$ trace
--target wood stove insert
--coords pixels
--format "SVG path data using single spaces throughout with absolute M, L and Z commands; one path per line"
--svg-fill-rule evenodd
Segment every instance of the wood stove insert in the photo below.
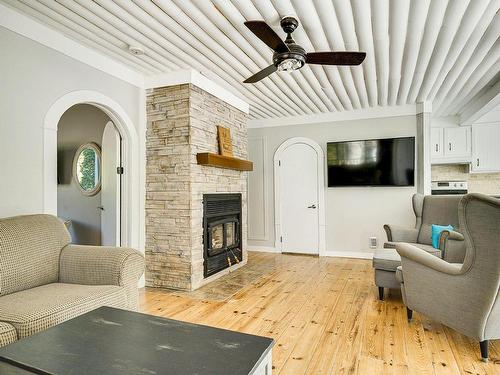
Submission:
M 242 251 L 241 204 L 241 194 L 205 194 L 203 197 L 203 222 L 204 262 L 204 276 L 205 278 L 233 265 L 242 261 Z

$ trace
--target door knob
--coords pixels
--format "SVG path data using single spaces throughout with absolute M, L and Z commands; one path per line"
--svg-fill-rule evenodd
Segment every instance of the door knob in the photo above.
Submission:
M 313 205 L 306 207 L 312 209 L 316 209 L 316 205 L 314 203 Z

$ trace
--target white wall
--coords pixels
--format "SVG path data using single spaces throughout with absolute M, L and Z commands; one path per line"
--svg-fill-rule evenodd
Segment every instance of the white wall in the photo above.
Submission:
M 43 164 L 43 121 L 49 107 L 60 97 L 70 92 L 78 90 L 92 90 L 97 91 L 111 98 L 125 110 L 139 133 L 141 99 L 139 88 L 118 79 L 4 28 L 0 26 L 0 44 L 4 52 L 0 60 L 0 175 L 2 179 L 0 186 L 0 217 L 4 217 L 22 214 L 39 213 L 43 210 L 42 168 Z
M 442 128 L 449 127 L 456 127 L 460 126 L 459 121 L 459 117 L 457 116 L 447 116 L 443 117 L 435 117 L 431 118 L 431 127 L 444 127 Z
M 273 158 L 274 153 L 281 143 L 292 137 L 306 137 L 318 142 L 326 154 L 326 142 L 336 141 L 411 136 L 416 136 L 416 116 L 403 116 L 397 117 L 355 120 L 328 123 L 273 127 L 267 128 L 249 129 L 249 158 L 255 162 L 254 172 L 249 173 L 249 235 L 248 244 L 253 248 L 274 248 L 274 199 Z M 416 191 L 416 187 L 351 187 L 347 188 L 326 188 L 325 193 L 326 215 L 326 252 L 372 252 L 368 245 L 368 238 L 374 236 L 378 238 L 380 248 L 386 239 L 382 224 L 389 223 L 413 226 L 415 221 L 411 205 L 411 197 Z M 299 172 L 296 178 L 301 178 Z

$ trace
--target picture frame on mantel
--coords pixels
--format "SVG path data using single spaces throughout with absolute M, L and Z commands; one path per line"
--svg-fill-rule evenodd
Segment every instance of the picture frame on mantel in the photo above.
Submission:
M 223 156 L 233 157 L 233 153 L 231 137 L 230 129 L 221 126 L 217 126 L 218 138 L 219 150 L 219 154 Z

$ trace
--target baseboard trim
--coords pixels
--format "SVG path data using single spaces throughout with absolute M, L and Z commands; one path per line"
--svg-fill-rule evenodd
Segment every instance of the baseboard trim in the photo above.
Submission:
M 250 251 L 262 252 L 275 253 L 281 253 L 279 250 L 274 247 L 268 246 L 261 246 L 253 245 L 251 246 L 247 246 L 247 250 Z
M 320 254 L 321 257 L 325 256 L 326 257 L 340 257 L 345 258 L 366 259 L 372 259 L 374 254 L 369 252 L 355 251 L 328 251 Z M 266 246 L 260 246 L 252 245 L 247 247 L 247 251 L 263 252 L 272 253 L 281 253 L 281 251 L 274 247 Z
M 328 251 L 321 255 L 324 255 L 322 256 L 335 257 L 349 258 L 364 259 L 373 259 L 373 253 L 368 252 L 352 251 Z

